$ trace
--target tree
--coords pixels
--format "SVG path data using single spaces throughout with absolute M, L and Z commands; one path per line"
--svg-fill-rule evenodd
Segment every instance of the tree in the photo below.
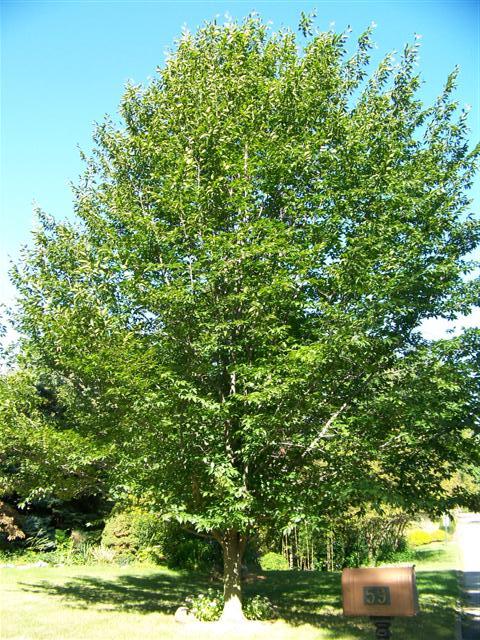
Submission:
M 58 498 L 69 498 L 81 495 L 88 490 L 92 496 L 98 494 L 103 489 L 102 472 L 109 452 L 101 447 L 92 436 L 79 434 L 77 425 L 69 425 L 63 416 L 64 410 L 61 399 L 56 396 L 50 385 L 46 386 L 34 370 L 5 371 L 0 380 L 0 497 L 16 495 L 19 500 L 25 503 L 46 496 L 54 495 Z
M 145 88 L 128 85 L 121 106 L 121 124 L 107 120 L 96 128 L 94 153 L 74 196 L 78 224 L 54 222 L 41 212 L 33 249 L 27 250 L 14 278 L 20 293 L 19 329 L 24 335 L 24 358 L 43 363 L 64 379 L 79 434 L 91 434 L 110 451 L 110 486 L 146 497 L 166 515 L 218 540 L 224 550 L 225 619 L 241 619 L 241 561 L 246 542 L 258 524 L 272 519 L 287 526 L 311 512 L 376 499 L 387 490 L 392 503 L 434 503 L 439 496 L 439 483 L 474 447 L 474 378 L 455 389 L 442 387 L 443 398 L 452 397 L 449 413 L 437 404 L 429 380 L 438 379 L 446 356 L 423 342 L 417 328 L 422 320 L 433 316 L 452 317 L 469 309 L 478 297 L 478 282 L 463 280 L 471 267 L 465 256 L 479 240 L 479 224 L 469 216 L 467 195 L 480 149 L 468 150 L 465 112 L 458 115 L 453 97 L 455 71 L 434 106 L 424 107 L 418 98 L 417 45 L 407 46 L 397 67 L 389 55 L 369 77 L 370 28 L 359 38 L 356 52 L 347 56 L 348 34 L 320 33 L 308 38 L 311 25 L 301 27 L 307 39 L 301 52 L 295 34 L 289 31 L 273 34 L 253 15 L 240 24 L 208 24 L 192 35 L 185 32 L 158 77 Z M 424 394 L 411 395 L 412 381 Z

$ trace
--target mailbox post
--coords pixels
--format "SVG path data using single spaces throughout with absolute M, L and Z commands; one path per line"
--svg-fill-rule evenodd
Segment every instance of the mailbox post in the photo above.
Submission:
M 342 574 L 343 610 L 345 616 L 369 616 L 376 627 L 376 640 L 391 638 L 390 629 L 391 622 L 393 617 L 408 617 L 415 616 L 418 612 L 418 597 L 415 578 L 414 566 L 407 567 L 392 567 L 345 569 Z
M 371 619 L 374 624 L 376 629 L 375 632 L 375 640 L 380 640 L 384 639 L 388 640 L 391 638 L 390 627 L 392 619 L 391 617 L 386 618 L 376 617 L 372 616 Z

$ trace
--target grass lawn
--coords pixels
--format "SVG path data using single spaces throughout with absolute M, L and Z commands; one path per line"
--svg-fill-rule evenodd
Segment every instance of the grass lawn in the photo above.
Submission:
M 265 594 L 278 606 L 280 619 L 273 623 L 266 623 L 245 633 L 222 630 L 207 624 L 192 626 L 175 623 L 172 614 L 187 596 L 213 585 L 204 577 L 155 567 L 98 565 L 88 566 L 1 569 L 2 594 L 0 615 L 2 640 L 129 640 L 133 638 L 167 640 L 190 638 L 197 640 L 220 637 L 235 640 L 239 638 L 267 638 L 271 640 L 324 640 L 338 638 L 345 640 L 373 639 L 372 624 L 366 619 L 345 619 L 341 612 L 340 573 L 327 573 L 278 571 L 267 572 L 246 586 L 246 595 Z M 392 627 L 393 637 L 411 640 L 454 640 L 457 581 L 454 569 L 456 556 L 453 544 L 430 545 L 417 553 L 417 578 L 422 612 L 415 619 L 395 620 Z

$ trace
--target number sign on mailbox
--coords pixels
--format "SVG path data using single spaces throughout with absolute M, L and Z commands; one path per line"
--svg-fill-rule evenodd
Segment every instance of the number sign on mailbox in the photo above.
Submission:
M 418 598 L 416 586 L 414 567 L 393 567 L 345 569 L 342 575 L 342 585 L 344 614 L 348 616 L 381 616 L 385 617 L 406 616 L 414 616 L 418 611 Z
M 367 587 L 363 587 L 363 593 L 364 597 L 363 602 L 367 605 L 391 605 L 390 590 L 388 586 L 369 586 Z

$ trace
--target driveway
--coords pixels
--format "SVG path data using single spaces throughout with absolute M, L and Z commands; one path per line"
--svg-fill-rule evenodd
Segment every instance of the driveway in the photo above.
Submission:
M 460 552 L 460 568 L 462 572 L 463 592 L 462 634 L 462 640 L 480 640 L 480 514 L 470 513 L 464 513 L 457 518 L 456 538 Z

